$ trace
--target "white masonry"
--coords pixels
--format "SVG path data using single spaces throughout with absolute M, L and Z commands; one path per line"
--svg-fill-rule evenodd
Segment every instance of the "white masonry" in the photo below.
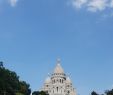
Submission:
M 57 63 L 57 64 L 55 68 L 53 73 L 46 78 L 44 85 L 42 89 L 42 91 L 46 91 L 49 95 L 76 95 L 76 92 L 72 85 L 72 83 L 69 77 L 70 76 L 68 76 L 65 74 L 63 69 L 60 64 L 60 60 L 58 58 Z

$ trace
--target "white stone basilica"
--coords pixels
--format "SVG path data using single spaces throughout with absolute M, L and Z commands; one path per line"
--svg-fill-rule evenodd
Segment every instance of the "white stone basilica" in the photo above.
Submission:
M 57 63 L 57 64 L 55 68 L 53 73 L 47 77 L 47 79 L 45 81 L 44 85 L 42 89 L 42 91 L 46 91 L 49 95 L 76 95 L 76 92 L 72 85 L 72 83 L 69 77 L 70 76 L 68 76 L 65 74 L 63 69 L 60 64 L 60 60 L 58 58 Z

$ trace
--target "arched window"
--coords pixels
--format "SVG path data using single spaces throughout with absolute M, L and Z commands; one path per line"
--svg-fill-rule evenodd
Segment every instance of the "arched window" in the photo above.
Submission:
M 63 80 L 62 78 L 62 82 L 63 84 Z
M 68 91 L 68 94 L 70 94 L 70 91 Z
M 58 91 L 58 86 L 57 88 L 57 93 Z
M 60 83 L 62 83 L 61 79 L 60 78 Z

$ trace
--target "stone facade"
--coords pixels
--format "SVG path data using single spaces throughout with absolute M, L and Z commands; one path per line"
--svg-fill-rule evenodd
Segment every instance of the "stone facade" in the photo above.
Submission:
M 68 76 L 65 74 L 63 69 L 60 64 L 60 60 L 57 60 L 57 64 L 55 68 L 53 73 L 46 78 L 44 85 L 42 89 L 42 91 L 45 91 L 49 93 L 49 95 L 76 95 L 76 93 L 75 89 L 74 89 L 71 81 L 69 77 L 70 76 Z

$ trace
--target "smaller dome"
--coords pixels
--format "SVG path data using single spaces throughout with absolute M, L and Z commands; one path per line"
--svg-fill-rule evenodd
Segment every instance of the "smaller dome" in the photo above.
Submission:
M 48 76 L 45 81 L 46 85 L 47 84 L 51 82 L 51 78 Z
M 67 77 L 66 80 L 67 83 L 72 83 L 70 77 Z

